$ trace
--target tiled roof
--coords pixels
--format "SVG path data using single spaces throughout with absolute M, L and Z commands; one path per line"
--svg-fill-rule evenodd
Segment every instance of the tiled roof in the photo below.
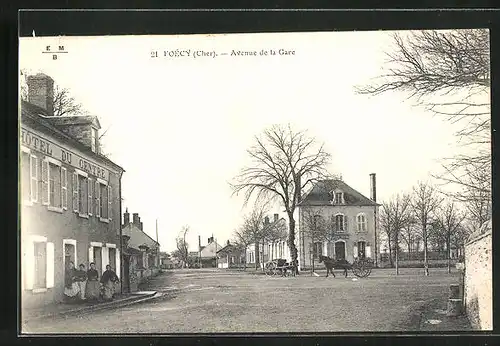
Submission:
M 344 197 L 345 205 L 360 206 L 377 206 L 378 204 L 360 193 L 341 180 L 330 179 L 317 182 L 313 187 L 303 198 L 299 205 L 300 206 L 314 206 L 331 205 L 332 197 L 331 190 L 338 190 L 344 193 Z
M 49 131 L 64 140 L 69 142 L 69 143 L 83 152 L 115 167 L 124 172 L 125 170 L 120 166 L 103 155 L 94 153 L 90 148 L 58 128 L 51 119 L 59 117 L 49 117 L 44 109 L 25 101 L 21 101 L 21 118 L 22 122 L 30 122 L 39 127 L 45 131 Z
M 152 247 L 159 244 L 148 235 L 133 224 L 130 223 L 122 228 L 122 234 L 129 236 L 130 238 L 128 243 L 130 247 L 138 249 L 140 245 L 145 244 L 151 248 Z

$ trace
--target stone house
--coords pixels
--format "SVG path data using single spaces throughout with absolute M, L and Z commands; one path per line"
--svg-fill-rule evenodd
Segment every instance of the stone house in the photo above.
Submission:
M 20 196 L 19 200 L 21 256 L 21 302 L 23 309 L 63 301 L 65 268 L 70 260 L 77 266 L 82 263 L 88 268 L 90 262 L 95 262 L 100 275 L 109 263 L 120 277 L 120 247 L 121 179 L 124 169 L 103 155 L 100 150 L 99 136 L 100 124 L 96 116 L 54 116 L 53 93 L 53 79 L 43 73 L 27 77 L 28 101 L 22 101 L 20 109 Z
M 123 266 L 124 270 L 122 283 L 124 292 L 132 292 L 137 291 L 139 285 L 149 279 L 150 277 L 158 275 L 160 270 L 160 244 L 144 232 L 142 223 L 138 213 L 133 213 L 133 219 L 130 223 L 130 215 L 127 209 L 124 215 L 124 222 L 122 226 L 123 250 Z
M 370 180 L 371 190 L 369 199 L 341 180 L 325 180 L 317 182 L 302 198 L 297 208 L 296 227 L 299 268 L 311 267 L 313 263 L 317 263 L 319 255 L 325 255 L 337 259 L 345 259 L 351 263 L 358 257 L 363 256 L 377 261 L 377 242 L 378 238 L 377 231 L 377 218 L 379 206 L 376 202 L 375 174 L 370 174 Z

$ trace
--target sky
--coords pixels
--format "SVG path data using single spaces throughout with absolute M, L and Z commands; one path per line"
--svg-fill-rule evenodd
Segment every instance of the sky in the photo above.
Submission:
M 249 161 L 246 151 L 254 142 L 254 137 L 273 124 L 290 124 L 295 130 L 304 130 L 319 141 L 332 156 L 330 173 L 341 174 L 344 182 L 369 197 L 369 173 L 377 173 L 377 200 L 382 201 L 397 193 L 408 191 L 420 180 L 429 180 L 429 173 L 440 170 L 439 160 L 458 151 L 453 127 L 441 118 L 414 106 L 414 102 L 398 91 L 374 97 L 356 94 L 354 86 L 368 83 L 382 73 L 387 51 L 392 43 L 391 32 L 371 32 L 343 32 L 157 36 L 49 37 L 20 38 L 20 68 L 32 73 L 42 72 L 52 77 L 59 86 L 66 88 L 93 115 L 98 116 L 102 127 L 104 152 L 125 170 L 122 181 L 123 211 L 139 214 L 146 233 L 155 238 L 155 220 L 158 219 L 159 241 L 163 252 L 175 250 L 175 239 L 185 224 L 190 227 L 187 239 L 191 250 L 196 250 L 200 234 L 204 246 L 212 233 L 220 245 L 226 242 L 249 210 L 243 207 L 243 196 L 233 196 L 229 183 Z M 62 44 L 68 52 L 53 60 L 51 54 L 41 54 L 48 44 L 54 48 Z M 232 50 L 257 51 L 257 56 L 231 56 Z M 199 51 L 214 52 L 219 56 L 192 56 Z M 284 215 L 282 207 L 274 206 L 269 212 Z M 190 56 L 174 56 L 176 51 L 190 50 Z M 259 55 L 262 50 L 274 50 L 276 55 Z M 278 54 L 280 49 L 295 52 L 287 55 Z M 156 50 L 158 57 L 151 57 Z

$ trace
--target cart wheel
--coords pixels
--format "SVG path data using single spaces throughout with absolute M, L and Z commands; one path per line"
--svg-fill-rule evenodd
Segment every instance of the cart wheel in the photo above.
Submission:
M 271 262 L 266 264 L 265 274 L 269 276 L 272 276 L 276 274 L 275 271 L 275 263 Z

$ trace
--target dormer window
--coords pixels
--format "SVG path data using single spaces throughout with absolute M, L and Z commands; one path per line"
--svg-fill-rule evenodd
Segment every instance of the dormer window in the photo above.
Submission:
M 91 130 L 91 148 L 93 152 L 97 153 L 98 151 L 98 133 L 97 129 L 96 129 L 92 127 Z
M 337 204 L 342 204 L 344 203 L 344 199 L 343 192 L 335 192 L 334 195 L 334 203 Z

